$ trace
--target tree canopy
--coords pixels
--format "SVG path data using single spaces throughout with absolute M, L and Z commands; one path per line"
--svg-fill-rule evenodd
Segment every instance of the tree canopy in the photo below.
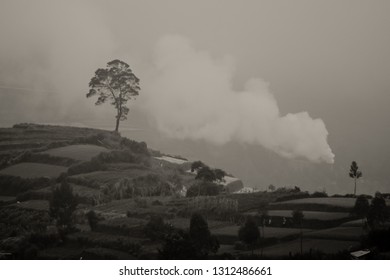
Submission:
M 73 224 L 73 212 L 75 211 L 78 204 L 78 197 L 73 194 L 72 188 L 65 180 L 60 186 L 54 189 L 50 202 L 50 216 L 56 219 L 57 225 L 61 228 L 68 229 L 72 228 Z
M 360 218 L 364 218 L 367 217 L 369 210 L 370 207 L 369 202 L 366 196 L 362 195 L 361 195 L 356 198 L 356 199 L 354 207 L 352 210 L 352 213 L 358 217 Z
M 238 233 L 239 239 L 251 248 L 253 254 L 253 250 L 256 244 L 260 239 L 260 232 L 256 223 L 253 217 L 248 216 L 244 225 L 240 228 Z
M 367 219 L 369 224 L 371 228 L 375 228 L 382 224 L 386 219 L 387 217 L 387 211 L 386 202 L 382 195 L 378 192 L 374 195 L 376 196 L 371 200 L 371 204 L 368 213 Z
M 139 85 L 139 80 L 132 71 L 127 63 L 116 59 L 115 60 L 108 62 L 106 68 L 100 68 L 95 71 L 95 76 L 91 78 L 89 85 L 90 91 L 86 94 L 87 98 L 97 95 L 98 98 L 94 105 L 100 105 L 108 101 L 114 106 L 117 111 L 115 131 L 117 132 L 119 127 L 119 122 L 127 119 L 127 114 L 129 113 L 129 109 L 127 106 L 127 101 L 139 95 L 140 88 Z

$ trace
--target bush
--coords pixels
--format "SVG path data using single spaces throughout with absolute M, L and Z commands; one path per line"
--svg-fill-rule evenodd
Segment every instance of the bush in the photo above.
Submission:
M 50 201 L 50 216 L 56 219 L 57 225 L 58 226 L 67 230 L 73 228 L 73 212 L 75 211 L 78 204 L 78 197 L 73 194 L 72 188 L 65 180 L 61 185 L 61 186 L 56 188 L 53 192 L 52 197 Z
M 252 216 L 247 216 L 247 217 L 246 221 L 244 225 L 240 227 L 238 234 L 239 240 L 246 244 L 251 250 L 252 248 L 252 253 L 255 246 L 258 242 L 260 239 L 260 232 L 257 225 L 255 221 Z
M 137 205 L 137 207 L 143 208 L 147 208 L 148 206 L 147 200 L 145 199 L 136 198 L 135 201 Z
M 171 233 L 173 229 L 170 225 L 166 224 L 161 216 L 159 216 L 153 215 L 155 216 L 151 216 L 151 217 L 147 224 L 145 225 L 144 230 L 145 235 L 152 240 L 161 240 L 166 236 Z
M 212 236 L 208 227 L 208 224 L 201 214 L 197 213 L 194 213 L 191 218 L 190 223 L 189 235 L 194 245 L 197 250 L 197 254 L 199 257 L 203 257 L 207 256 L 209 252 L 216 253 L 219 248 L 219 243 L 216 237 Z
M 207 257 L 210 252 L 216 253 L 219 247 L 219 243 L 216 237 L 210 234 L 207 223 L 200 214 L 194 214 L 191 219 L 189 231 L 181 230 L 172 231 L 171 233 L 166 236 L 162 250 L 159 250 L 159 254 L 160 258 L 165 259 L 203 259 Z
M 104 220 L 104 218 L 100 215 L 96 214 L 96 212 L 92 210 L 91 210 L 86 214 L 88 221 L 89 225 L 92 231 L 94 231 L 96 228 L 99 221 Z
M 163 203 L 162 202 L 158 200 L 154 200 L 152 203 L 152 205 L 157 206 L 163 205 Z
M 199 181 L 192 185 L 187 191 L 186 195 L 187 197 L 204 196 L 216 196 L 222 191 L 223 187 L 214 183 L 205 181 Z
M 325 191 L 319 192 L 317 191 L 313 193 L 313 195 L 312 193 L 310 197 L 316 198 L 327 197 L 328 197 L 328 195 Z
M 138 154 L 146 155 L 149 156 L 149 152 L 147 146 L 148 145 L 144 142 L 139 142 L 131 140 L 127 138 L 122 138 L 122 140 L 120 142 L 120 146 L 123 148 L 128 149 L 132 152 Z

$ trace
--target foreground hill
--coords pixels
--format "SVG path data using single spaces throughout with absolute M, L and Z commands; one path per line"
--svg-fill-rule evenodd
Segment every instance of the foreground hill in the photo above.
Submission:
M 273 192 L 249 192 L 238 179 L 231 174 L 218 184 L 218 193 L 208 196 L 187 197 L 187 190 L 194 187 L 200 188 L 204 182 L 195 178 L 197 174 L 190 172 L 191 162 L 179 156 L 173 156 L 149 149 L 145 142 L 137 142 L 105 130 L 56 126 L 22 124 L 0 130 L 0 253 L 16 258 L 67 259 L 87 258 L 94 259 L 107 259 L 158 258 L 164 240 L 156 240 L 146 228 L 157 215 L 171 228 L 185 230 L 189 228 L 189 219 L 194 212 L 202 214 L 207 220 L 210 231 L 216 236 L 220 245 L 219 258 L 228 255 L 234 259 L 248 254 L 247 248 L 239 242 L 238 232 L 248 216 L 252 216 L 262 227 L 262 246 L 261 253 L 270 258 L 288 258 L 295 254 L 300 230 L 292 219 L 292 210 L 304 210 L 303 231 L 307 238 L 308 250 L 324 250 L 333 254 L 359 247 L 362 234 L 361 223 L 349 214 L 355 198 L 315 198 L 297 189 L 280 189 Z M 74 217 L 76 230 L 62 239 L 49 212 L 49 202 L 55 189 L 64 181 L 68 182 L 79 201 Z M 92 210 L 97 216 L 96 224 L 90 225 L 87 215 Z M 261 222 L 263 212 L 267 212 L 267 222 Z

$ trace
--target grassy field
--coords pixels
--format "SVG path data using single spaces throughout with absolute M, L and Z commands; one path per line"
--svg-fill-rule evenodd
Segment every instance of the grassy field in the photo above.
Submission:
M 91 203 L 94 199 L 96 201 L 100 201 L 103 196 L 103 195 L 99 190 L 75 184 L 69 184 L 72 188 L 74 194 L 78 195 L 79 197 L 84 198 L 91 201 Z M 52 186 L 40 189 L 33 191 L 32 192 L 34 198 L 36 197 L 38 198 L 47 199 L 51 194 L 55 188 L 59 186 L 59 185 L 55 186 Z
M 310 249 L 314 250 L 318 250 L 328 254 L 334 254 L 344 250 L 348 250 L 354 247 L 359 246 L 359 243 L 354 241 L 333 240 L 317 239 L 308 239 L 304 238 L 303 243 L 303 252 L 306 253 L 310 252 Z M 294 255 L 300 253 L 300 241 L 301 240 L 297 239 L 292 241 L 279 244 L 264 248 L 263 253 L 264 256 L 275 257 L 284 257 L 288 256 L 290 252 Z M 254 252 L 256 254 L 260 254 L 261 250 L 259 249 Z
M 121 171 L 120 170 L 116 171 L 98 171 L 82 174 L 71 176 L 71 178 L 78 178 L 90 181 L 95 181 L 99 183 L 104 184 L 113 183 L 121 179 L 127 178 L 130 179 L 138 177 L 147 175 L 148 174 L 154 174 L 154 172 L 150 170 L 146 169 L 138 169 L 134 168 L 134 169 L 125 170 Z
M 64 172 L 68 169 L 64 167 L 47 164 L 35 163 L 25 162 L 23 163 L 19 163 L 1 170 L 0 169 L 0 174 L 15 176 L 18 176 L 24 178 L 28 178 L 49 177 L 54 178 L 59 176 L 63 172 Z
M 335 220 L 345 218 L 349 216 L 349 213 L 345 212 L 330 212 L 310 211 L 302 211 L 304 215 L 304 219 L 308 219 L 327 220 Z M 272 217 L 272 216 L 285 217 L 292 217 L 292 211 L 288 210 L 270 210 L 269 212 L 268 210 L 268 215 Z
M 174 214 L 170 214 L 169 210 L 174 207 L 170 206 L 162 205 L 159 204 L 166 204 L 171 201 L 172 197 L 146 197 L 139 199 L 130 199 L 114 200 L 108 203 L 102 204 L 94 207 L 93 209 L 98 212 L 102 214 L 109 219 L 114 218 L 125 217 L 129 213 L 132 217 L 137 218 L 148 219 L 152 215 L 160 215 L 170 217 Z M 155 201 L 159 201 L 158 205 L 154 205 Z
M 300 205 L 309 204 L 314 204 L 327 205 L 341 207 L 347 208 L 351 208 L 354 206 L 356 198 L 349 198 L 329 197 L 325 197 L 323 198 L 307 198 L 292 200 L 280 202 L 272 203 L 273 205 L 294 204 L 302 204 Z
M 366 232 L 362 230 L 362 227 L 334 227 L 336 228 L 331 228 L 322 230 L 314 231 L 305 234 L 305 237 L 320 239 L 345 240 L 354 241 L 360 241 L 361 237 L 361 236 L 366 234 Z
M 182 218 L 176 218 L 174 219 L 166 220 L 166 223 L 168 223 L 172 225 L 174 227 L 180 229 L 188 229 L 190 226 L 190 219 Z M 213 220 L 207 220 L 208 225 L 210 230 L 223 227 L 229 226 L 233 226 L 234 225 L 228 222 Z
M 217 236 L 222 244 L 232 244 L 236 241 L 238 241 L 238 233 L 240 227 L 235 225 L 230 226 L 222 227 L 221 228 L 211 229 L 211 233 Z M 300 230 L 296 228 L 286 228 L 268 227 L 264 227 L 264 238 L 286 238 L 291 236 L 295 236 L 299 234 Z M 303 232 L 310 232 L 310 229 L 303 229 Z M 262 230 L 260 227 L 259 229 L 262 235 Z
M 49 125 L 29 124 L 20 124 L 22 125 L 17 125 L 12 128 L 0 128 L 0 151 L 13 151 L 44 147 L 54 142 L 64 142 L 71 141 L 79 137 L 86 137 L 100 133 L 107 133 L 107 131 L 96 129 Z
M 87 145 L 71 145 L 63 147 L 58 148 L 50 149 L 42 153 L 48 154 L 52 156 L 70 158 L 75 160 L 86 161 L 90 160 L 93 157 L 97 156 L 99 153 L 109 151 L 105 148 L 100 146 L 85 144 Z

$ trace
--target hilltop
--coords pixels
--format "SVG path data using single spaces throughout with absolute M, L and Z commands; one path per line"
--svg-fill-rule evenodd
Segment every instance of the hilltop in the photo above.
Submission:
M 0 128 L 0 253 L 9 253 L 15 258 L 66 259 L 93 259 L 100 258 L 107 259 L 158 258 L 163 241 L 154 239 L 147 229 L 154 217 L 159 216 L 172 228 L 186 230 L 189 226 L 189 219 L 194 212 L 201 213 L 207 220 L 211 233 L 216 236 L 220 245 L 218 258 L 228 255 L 234 259 L 249 253 L 238 241 L 238 230 L 248 216 L 261 220 L 261 213 L 267 211 L 267 221 L 262 230 L 264 248 L 255 252 L 271 258 L 287 258 L 297 254 L 299 229 L 293 222 L 291 214 L 293 210 L 302 210 L 305 218 L 302 223 L 307 240 L 305 251 L 319 250 L 324 253 L 345 255 L 345 251 L 354 248 L 359 248 L 362 231 L 360 221 L 349 214 L 356 198 L 328 198 L 324 193 L 310 194 L 297 188 L 293 189 L 280 188 L 272 192 L 249 192 L 239 179 L 230 174 L 213 186 L 213 193 L 209 196 L 200 195 L 204 182 L 196 178 L 196 173 L 191 171 L 192 162 L 180 156 L 173 156 L 148 148 L 147 143 L 134 141 L 112 132 L 98 129 L 30 124 L 18 124 L 11 128 Z M 68 182 L 79 201 L 74 217 L 76 230 L 64 239 L 58 233 L 49 212 L 49 201 L 54 190 L 64 181 Z M 97 215 L 96 225 L 91 226 L 88 215 L 91 210 Z M 186 192 L 192 188 L 197 188 L 194 197 Z

